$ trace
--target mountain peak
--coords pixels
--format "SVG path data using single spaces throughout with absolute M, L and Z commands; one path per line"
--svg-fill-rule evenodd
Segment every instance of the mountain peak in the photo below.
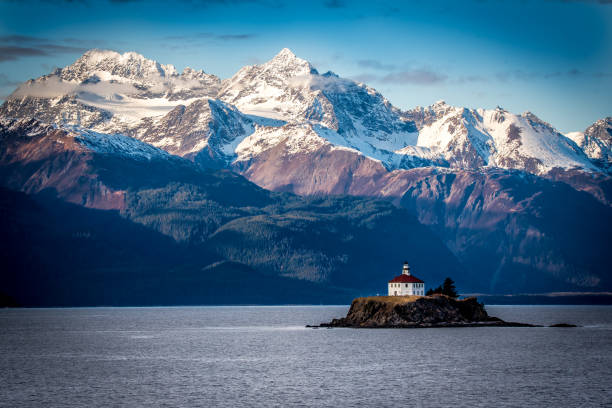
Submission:
M 525 111 L 521 116 L 526 119 L 533 125 L 538 125 L 546 127 L 553 129 L 552 125 L 544 121 L 530 111 Z
M 81 62 L 90 64 L 91 65 L 97 64 L 103 61 L 115 61 L 118 63 L 125 63 L 129 61 L 147 61 L 156 62 L 151 60 L 138 53 L 133 51 L 126 52 L 122 54 L 113 50 L 99 49 L 95 48 L 86 51 L 75 63 Z
M 140 54 L 133 51 L 122 53 L 110 50 L 91 49 L 86 52 L 72 64 L 61 71 L 61 77 L 65 80 L 78 80 L 82 81 L 86 79 L 96 72 L 105 72 L 111 75 L 131 79 L 142 79 L 146 77 L 157 76 L 165 77 L 178 75 L 173 65 L 163 65 Z
M 276 59 L 293 59 L 297 58 L 295 54 L 288 48 L 284 48 L 273 58 Z
M 283 48 L 279 53 L 270 60 L 262 65 L 258 66 L 254 69 L 261 69 L 269 75 L 276 77 L 288 78 L 311 74 L 318 74 L 315 68 L 306 60 L 299 58 L 288 48 Z
M 449 106 L 446 102 L 445 100 L 437 100 L 439 101 L 435 101 L 431 106 L 433 108 L 444 108 Z
M 309 70 L 314 68 L 308 61 L 298 57 L 288 48 L 283 48 L 280 52 L 264 65 L 295 67 L 308 67 Z
M 84 59 L 93 60 L 100 60 L 106 58 L 117 58 L 122 57 L 120 53 L 112 50 L 102 49 L 93 48 L 86 51 L 84 53 L 79 59 L 80 60 Z

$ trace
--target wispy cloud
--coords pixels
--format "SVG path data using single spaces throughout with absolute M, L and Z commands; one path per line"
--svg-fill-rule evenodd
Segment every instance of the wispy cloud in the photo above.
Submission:
M 458 83 L 471 83 L 484 82 L 488 82 L 488 78 L 485 77 L 480 75 L 469 75 L 465 76 L 461 76 L 455 80 Z
M 356 64 L 363 68 L 369 68 L 377 70 L 392 71 L 396 69 L 396 66 L 391 64 L 386 64 L 378 60 L 368 59 L 364 59 L 362 60 L 358 60 Z
M 446 81 L 448 77 L 447 75 L 426 69 L 416 69 L 414 70 L 408 70 L 387 74 L 380 79 L 381 82 L 386 83 L 404 84 L 408 83 L 412 84 L 429 85 L 440 83 Z
M 39 56 L 44 56 L 49 54 L 40 49 L 31 48 L 27 47 L 9 46 L 0 46 L 0 62 L 11 61 L 17 60 L 22 57 Z
M 33 2 L 53 4 L 59 5 L 64 4 L 86 4 L 88 0 L 32 0 L 31 2 Z M 21 3 L 24 1 L 20 0 L 0 0 L 0 4 L 1 2 L 12 3 Z
M 585 3 L 605 5 L 612 5 L 612 0 L 545 0 L 549 3 Z M 518 6 L 522 5 L 531 1 L 535 3 L 542 2 L 542 0 L 523 0 L 519 1 L 513 0 L 493 0 L 500 2 L 509 2 Z M 485 2 L 488 0 L 477 0 L 481 2 Z
M 564 71 L 539 72 L 518 70 L 499 72 L 495 76 L 499 81 L 506 82 L 513 80 L 531 81 L 536 80 L 542 80 L 562 78 L 571 79 L 585 78 L 589 77 L 602 78 L 612 76 L 612 72 L 586 72 L 575 68 Z
M 256 37 L 255 34 L 246 33 L 230 34 L 229 33 L 223 34 L 217 34 L 209 32 L 201 32 L 199 33 L 189 34 L 168 36 L 164 37 L 163 40 L 170 41 L 187 41 L 192 42 L 204 40 L 234 41 L 248 40 Z
M 23 35 L 4 35 L 0 37 L 0 62 L 13 61 L 26 57 L 47 56 L 62 54 L 77 53 L 82 53 L 88 49 L 84 47 L 66 44 L 65 42 L 52 42 L 46 39 Z
M 280 1 L 270 0 L 178 0 L 175 2 L 200 6 L 228 5 L 229 6 L 237 4 L 248 3 L 269 4 L 277 7 Z M 70 4 L 74 5 L 76 4 L 89 5 L 97 2 L 99 0 L 34 0 L 40 3 L 61 4 Z M 142 3 L 147 0 L 107 0 L 108 3 L 116 5 L 125 5 L 133 3 Z M 0 0 L 0 2 L 7 2 L 18 3 L 23 0 Z
M 218 35 L 213 38 L 219 39 L 224 41 L 233 40 L 246 40 L 254 38 L 256 36 L 253 34 L 226 34 L 222 35 Z
M 446 74 L 438 72 L 425 68 L 418 68 L 392 72 L 382 75 L 371 73 L 364 73 L 352 76 L 352 79 L 358 82 L 369 83 L 375 82 L 387 84 L 405 84 L 428 85 L 432 85 L 445 82 L 449 78 Z
M 376 82 L 379 80 L 379 76 L 374 74 L 362 73 L 351 77 L 354 81 L 364 83 L 369 83 Z
M 605 5 L 612 5 L 612 0 L 550 0 L 548 1 L 553 1 L 565 3 L 593 3 Z
M 273 8 L 279 8 L 284 7 L 285 3 L 281 0 L 175 0 L 175 4 L 183 4 L 189 6 L 202 7 L 202 8 L 218 6 L 227 6 L 229 7 L 244 4 L 255 4 L 261 6 Z M 146 0 L 108 0 L 111 4 L 118 5 L 143 2 Z M 94 1 L 96 0 L 80 0 L 85 2 Z M 58 0 L 69 2 L 72 0 Z M 159 3 L 163 4 L 165 3 L 161 2 Z

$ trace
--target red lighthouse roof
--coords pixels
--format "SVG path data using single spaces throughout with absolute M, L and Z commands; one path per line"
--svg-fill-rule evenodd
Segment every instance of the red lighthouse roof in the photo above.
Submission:
M 389 283 L 423 283 L 425 282 L 411 275 L 403 274 L 396 277 L 389 281 Z

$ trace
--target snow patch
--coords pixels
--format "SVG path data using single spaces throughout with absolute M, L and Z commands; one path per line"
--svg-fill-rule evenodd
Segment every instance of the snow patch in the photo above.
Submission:
M 154 158 L 170 159 L 172 156 L 166 152 L 151 145 L 121 134 L 104 134 L 73 126 L 68 127 L 64 127 L 74 139 L 90 150 L 98 153 L 107 154 L 116 154 L 133 158 L 137 158 L 150 160 Z

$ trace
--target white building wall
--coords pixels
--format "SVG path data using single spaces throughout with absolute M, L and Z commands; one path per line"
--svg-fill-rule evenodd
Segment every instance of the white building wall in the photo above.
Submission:
M 425 294 L 425 288 L 424 283 L 388 283 L 388 295 L 391 296 L 421 295 L 421 296 Z

